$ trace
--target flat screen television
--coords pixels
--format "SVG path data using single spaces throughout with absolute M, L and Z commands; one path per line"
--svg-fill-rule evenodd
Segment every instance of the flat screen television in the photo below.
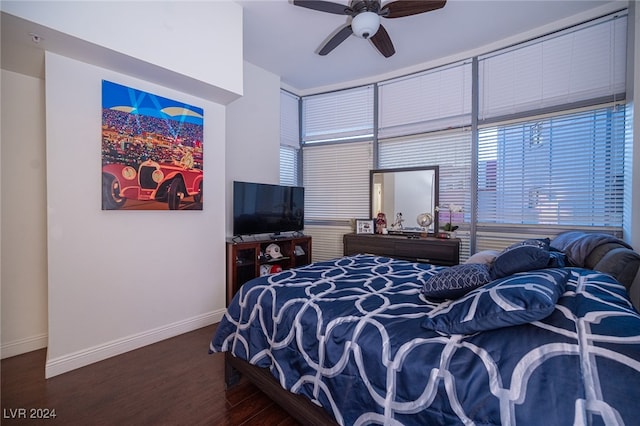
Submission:
M 290 186 L 234 181 L 233 186 L 233 235 L 272 234 L 276 236 L 283 232 L 301 231 L 304 227 L 304 187 Z

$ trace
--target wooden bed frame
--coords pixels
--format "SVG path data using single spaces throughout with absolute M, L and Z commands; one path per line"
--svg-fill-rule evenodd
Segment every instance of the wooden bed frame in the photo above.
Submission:
M 305 397 L 301 395 L 294 394 L 281 387 L 280 383 L 275 379 L 268 369 L 255 366 L 242 359 L 235 357 L 229 352 L 225 352 L 225 382 L 227 390 L 239 382 L 241 375 L 245 377 L 286 411 L 304 425 L 337 425 L 336 421 L 328 412 Z

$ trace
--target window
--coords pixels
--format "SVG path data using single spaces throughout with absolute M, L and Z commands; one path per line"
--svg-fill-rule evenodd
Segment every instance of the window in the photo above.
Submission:
M 625 127 L 625 108 L 622 104 L 601 108 L 482 128 L 479 132 L 478 181 L 478 223 L 490 224 L 584 226 L 600 228 L 614 227 L 621 230 L 623 218 Z
M 466 128 L 417 135 L 380 141 L 379 150 L 379 168 L 387 168 L 408 167 L 434 165 L 439 165 L 439 204 L 444 207 L 452 203 L 463 207 L 464 222 L 468 224 L 470 220 L 471 202 L 472 193 L 471 188 L 471 147 L 472 141 L 470 129 Z M 458 236 L 462 240 L 460 253 L 462 261 L 470 255 L 469 228 L 461 222 L 454 224 L 461 227 L 458 231 Z M 441 226 L 448 221 L 448 217 L 442 216 L 439 219 Z M 414 221 L 413 217 L 406 220 Z M 417 226 L 412 223 L 408 226 Z
M 536 235 L 578 228 L 607 231 L 621 234 L 623 228 L 624 186 L 630 175 L 625 172 L 625 142 L 626 40 L 627 15 L 622 12 L 481 57 L 478 61 L 479 98 L 478 131 L 476 249 L 502 248 L 510 242 Z
M 467 126 L 471 125 L 471 65 L 470 60 L 445 67 L 427 71 L 422 73 L 380 83 L 379 88 L 379 125 L 378 134 L 379 138 L 383 138 L 422 133 L 430 131 Z
M 471 61 L 465 61 L 414 75 L 381 83 L 379 89 L 379 135 L 378 168 L 391 168 L 438 165 L 440 178 L 439 203 L 443 207 L 452 204 L 463 206 L 463 220 L 455 224 L 461 227 L 457 235 L 461 238 L 461 259 L 468 257 L 470 248 L 469 227 L 461 222 L 469 223 L 471 216 L 471 175 L 472 165 L 471 100 L 472 76 Z M 412 227 L 416 225 L 415 218 L 406 218 Z M 439 218 L 441 226 L 449 220 L 443 216 Z
M 625 93 L 627 15 L 622 14 L 598 20 L 537 40 L 493 53 L 479 59 L 479 119 L 484 120 L 491 118 L 550 108 L 566 109 L 566 105 L 598 99 L 609 102 L 619 100 L 616 96 Z
M 351 231 L 351 221 L 355 218 L 370 218 L 369 181 L 369 171 L 372 167 L 372 141 L 325 145 L 303 147 L 303 170 L 305 193 L 305 232 L 313 236 L 313 257 L 315 261 L 325 260 L 342 255 L 342 235 Z
M 280 185 L 298 186 L 298 150 L 292 147 L 280 145 Z
M 349 232 L 348 219 L 369 216 L 369 169 L 438 165 L 440 172 L 439 205 L 463 205 L 463 223 L 459 223 L 458 236 L 462 238 L 461 259 L 478 250 L 503 248 L 513 242 L 536 235 L 548 235 L 571 229 L 602 230 L 620 234 L 630 219 L 630 108 L 626 106 L 626 54 L 627 12 L 618 13 L 485 55 L 423 72 L 366 86 L 305 97 L 301 100 L 303 177 L 307 195 L 306 217 L 310 229 L 318 235 L 314 240 L 314 259 L 318 240 L 320 256 L 336 257 L 342 245 L 341 233 Z
M 371 138 L 373 133 L 373 85 L 304 97 L 302 107 L 303 135 L 303 143 L 331 142 L 351 140 L 360 137 Z
M 315 261 L 330 259 L 342 255 L 342 235 L 351 231 L 351 219 L 356 218 L 368 218 L 370 214 L 369 209 L 369 172 L 373 164 L 373 124 L 374 86 L 369 85 L 355 88 L 305 97 L 302 100 L 303 179 L 305 188 L 305 232 L 311 235 L 314 239 L 313 257 Z
M 299 124 L 299 98 L 281 89 L 280 104 L 281 113 L 280 116 L 280 184 L 294 186 L 298 186 L 298 159 L 300 131 Z

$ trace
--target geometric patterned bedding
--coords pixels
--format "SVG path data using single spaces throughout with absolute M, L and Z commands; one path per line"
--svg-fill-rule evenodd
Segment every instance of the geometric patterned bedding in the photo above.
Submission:
M 210 346 L 210 352 L 229 351 L 255 365 L 268 368 L 285 389 L 305 396 L 328 411 L 339 424 L 432 425 L 474 424 L 479 425 L 581 425 L 585 424 L 628 425 L 640 424 L 640 316 L 630 302 L 622 285 L 608 275 L 580 268 L 562 268 L 569 278 L 552 314 L 540 321 L 468 334 L 447 334 L 423 328 L 423 321 L 439 304 L 424 299 L 420 293 L 425 280 L 443 268 L 369 255 L 356 255 L 257 278 L 243 285 L 218 326 Z

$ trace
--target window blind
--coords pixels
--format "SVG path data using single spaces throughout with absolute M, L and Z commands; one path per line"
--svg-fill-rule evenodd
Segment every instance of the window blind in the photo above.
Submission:
M 479 116 L 480 120 L 588 100 L 607 97 L 607 101 L 616 101 L 616 95 L 625 93 L 627 12 L 585 24 L 513 48 L 502 50 L 479 59 Z
M 468 126 L 471 122 L 471 63 L 467 62 L 427 71 L 422 73 L 388 81 L 379 84 L 379 109 L 378 113 L 379 121 L 379 137 L 382 138 L 421 133 L 454 127 Z
M 303 143 L 343 140 L 356 137 L 372 137 L 373 131 L 373 121 L 374 87 L 371 85 L 345 90 L 304 97 L 302 102 L 303 130 Z
M 471 155 L 471 132 L 466 128 L 453 131 L 446 131 L 380 141 L 379 148 L 379 168 L 415 167 L 433 165 L 439 165 L 439 178 L 440 182 L 439 201 L 442 206 L 452 203 L 463 206 L 466 212 L 467 221 L 470 207 Z
M 289 146 L 284 146 L 280 145 L 280 185 L 298 186 L 298 150 Z
M 478 222 L 485 224 L 513 224 L 579 226 L 602 228 L 611 227 L 621 229 L 623 220 L 624 193 L 625 105 L 613 105 L 604 107 L 567 113 L 484 127 L 479 130 L 478 145 Z
M 343 144 L 319 145 L 303 145 L 303 178 L 305 190 L 305 222 L 322 221 L 341 221 L 343 225 L 348 219 L 359 218 L 366 218 L 370 217 L 369 194 L 369 171 L 372 167 L 372 142 L 355 142 Z
M 305 234 L 311 236 L 313 241 L 312 262 L 324 261 L 337 258 L 343 255 L 343 235 L 354 231 L 351 226 L 310 225 L 305 225 Z
M 298 97 L 281 89 L 280 94 L 280 144 L 286 146 L 297 148 L 300 146 L 299 112 Z

